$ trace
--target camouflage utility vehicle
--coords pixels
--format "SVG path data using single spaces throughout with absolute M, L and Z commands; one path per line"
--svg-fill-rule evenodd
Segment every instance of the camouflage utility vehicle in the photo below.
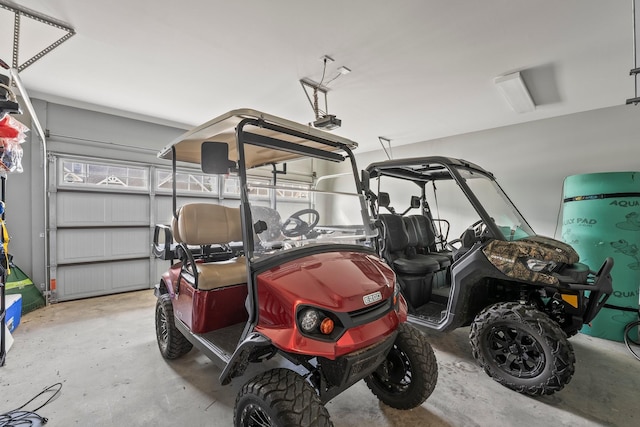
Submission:
M 550 394 L 563 388 L 573 376 L 575 358 L 572 346 L 568 339 L 594 318 L 612 292 L 610 272 L 614 261 L 609 257 L 596 273 L 580 262 L 572 246 L 536 234 L 497 183 L 492 174 L 471 162 L 445 157 L 426 157 L 384 161 L 369 165 L 363 175 L 372 211 L 382 231 L 378 250 L 396 273 L 404 296 L 409 306 L 409 321 L 440 332 L 471 324 L 470 337 L 473 355 L 488 374 L 501 384 L 519 392 L 533 395 Z M 450 240 L 449 235 L 461 236 Z

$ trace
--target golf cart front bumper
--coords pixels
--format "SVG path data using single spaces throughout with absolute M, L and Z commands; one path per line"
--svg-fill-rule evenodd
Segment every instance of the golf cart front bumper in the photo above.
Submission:
M 327 402 L 355 383 L 369 375 L 374 371 L 382 364 L 393 345 L 397 335 L 397 330 L 380 342 L 361 350 L 340 357 L 334 360 L 321 357 L 318 358 L 318 364 L 322 371 L 323 377 L 320 381 L 319 387 L 321 400 L 326 403 Z

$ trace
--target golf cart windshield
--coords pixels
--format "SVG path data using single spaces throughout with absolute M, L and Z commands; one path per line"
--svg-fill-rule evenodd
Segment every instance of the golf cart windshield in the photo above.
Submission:
M 287 163 L 288 175 L 277 175 L 276 185 L 272 185 L 273 179 L 256 179 L 248 178 L 248 191 L 254 237 L 253 259 L 258 259 L 309 245 L 345 244 L 370 246 L 370 242 L 373 232 L 368 225 L 368 217 L 363 209 L 365 201 L 362 195 L 358 194 L 353 175 L 337 180 L 323 180 L 321 174 L 330 166 L 326 161 L 305 159 Z M 266 177 L 267 168 L 261 168 L 251 173 L 262 172 Z M 299 179 L 293 181 L 294 176 Z
M 369 239 L 378 235 L 370 225 L 367 207 L 351 150 L 358 146 L 354 141 L 255 110 L 241 109 L 228 112 L 186 133 L 160 151 L 159 157 L 173 160 L 175 165 L 177 161 L 200 164 L 206 174 L 217 174 L 222 177 L 224 198 L 213 202 L 232 207 L 241 207 L 244 244 L 244 254 L 252 261 L 311 245 L 355 245 L 373 247 Z M 350 165 L 351 173 L 338 180 L 327 180 L 322 177 L 342 169 L 342 164 Z M 178 209 L 174 190 L 174 213 Z
M 536 235 L 503 191 L 495 181 L 482 173 L 459 167 L 456 169 L 471 191 L 479 201 L 481 205 L 496 225 L 502 234 L 505 240 L 517 240 Z

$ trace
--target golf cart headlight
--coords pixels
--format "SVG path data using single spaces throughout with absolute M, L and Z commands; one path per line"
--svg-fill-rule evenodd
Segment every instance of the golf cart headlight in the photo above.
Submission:
M 546 261 L 533 258 L 529 258 L 526 262 L 527 268 L 535 272 L 540 272 L 547 273 L 551 272 L 555 269 L 557 264 L 553 261 Z
M 397 281 L 394 283 L 393 298 L 393 306 L 396 307 L 397 307 L 398 303 L 398 300 L 400 293 L 399 285 Z
M 313 309 L 305 309 L 303 313 L 301 313 L 300 318 L 300 326 L 302 330 L 308 333 L 313 331 L 320 323 L 320 314 L 317 310 Z

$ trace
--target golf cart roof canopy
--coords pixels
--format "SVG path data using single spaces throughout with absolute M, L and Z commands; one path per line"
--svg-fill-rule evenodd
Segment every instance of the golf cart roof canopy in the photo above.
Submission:
M 371 178 L 377 178 L 383 176 L 388 176 L 422 182 L 444 179 L 453 179 L 447 168 L 462 168 L 484 174 L 490 177 L 494 177 L 491 173 L 485 170 L 481 167 L 465 160 L 440 156 L 431 156 L 429 157 L 409 158 L 394 160 L 389 160 L 370 164 L 366 169 Z
M 325 153 L 328 158 L 335 160 L 343 160 L 342 156 L 337 155 L 336 151 L 351 150 L 357 148 L 357 143 L 348 139 L 318 130 L 309 125 L 304 125 L 251 109 L 237 109 L 225 113 L 187 132 L 162 149 L 158 154 L 158 158 L 171 159 L 175 148 L 175 160 L 190 163 L 201 164 L 201 147 L 204 142 L 221 142 L 228 145 L 229 160 L 237 162 L 239 159 L 236 141 L 236 128 L 244 119 L 253 119 L 255 124 L 245 129 L 253 136 L 244 147 L 246 169 L 307 156 L 323 157 Z M 285 141 L 274 150 L 272 142 Z M 267 123 L 269 127 L 260 127 Z

